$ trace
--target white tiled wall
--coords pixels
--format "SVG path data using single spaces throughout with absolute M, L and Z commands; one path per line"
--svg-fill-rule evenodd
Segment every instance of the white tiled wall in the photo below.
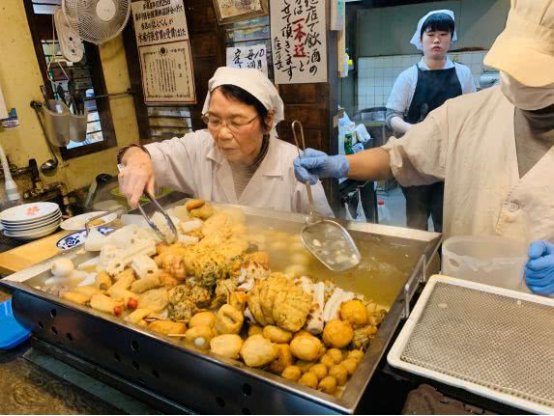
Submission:
M 394 83 L 399 74 L 410 66 L 415 65 L 422 57 L 418 54 L 406 55 L 358 58 L 358 74 L 357 95 L 358 109 L 385 106 Z M 479 78 L 482 73 L 484 68 L 482 64 L 486 51 L 478 52 L 466 52 L 449 54 L 450 59 L 465 65 L 471 69 L 477 88 L 479 88 Z

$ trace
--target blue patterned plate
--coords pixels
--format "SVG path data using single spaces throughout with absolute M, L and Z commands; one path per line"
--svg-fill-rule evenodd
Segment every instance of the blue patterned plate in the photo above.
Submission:
M 56 243 L 56 247 L 61 250 L 68 250 L 84 243 L 86 239 L 86 230 L 82 230 L 70 234 L 61 239 Z M 114 230 L 114 228 L 101 226 L 96 228 L 100 233 L 104 235 L 108 234 Z

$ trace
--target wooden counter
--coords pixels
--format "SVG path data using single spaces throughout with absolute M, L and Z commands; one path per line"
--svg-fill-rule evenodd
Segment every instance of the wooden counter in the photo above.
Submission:
M 37 240 L 28 243 L 16 248 L 0 253 L 0 274 L 4 276 L 24 269 L 44 260 L 48 259 L 61 252 L 56 246 L 57 242 L 66 235 L 74 231 L 61 231 L 59 232 Z

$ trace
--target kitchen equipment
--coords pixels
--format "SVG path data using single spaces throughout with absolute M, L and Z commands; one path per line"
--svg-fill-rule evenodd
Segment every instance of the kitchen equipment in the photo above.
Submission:
M 39 108 L 38 114 L 42 116 L 41 120 L 44 126 L 46 137 L 50 144 L 59 147 L 67 146 L 71 140 L 70 131 L 70 112 L 67 106 L 60 100 L 49 100 L 48 103 Z
M 18 240 L 27 241 L 33 240 L 47 236 L 55 232 L 59 227 L 59 222 L 52 225 L 43 227 L 32 231 L 26 232 L 9 232 L 6 230 L 3 231 L 4 235 Z
M 426 285 L 413 311 L 388 354 L 388 361 L 391 366 L 462 389 L 529 412 L 552 414 L 554 410 L 554 388 L 552 382 L 554 362 L 550 357 L 554 348 L 554 299 L 518 292 L 445 276 L 433 276 Z
M 310 206 L 310 212 L 306 219 L 306 224 L 301 233 L 301 237 L 304 244 L 308 251 L 312 254 L 328 268 L 334 271 L 343 272 L 358 266 L 361 260 L 361 255 L 354 241 L 346 229 L 336 222 L 319 216 L 315 210 L 315 206 L 310 184 L 308 181 L 305 183 Z M 296 120 L 292 124 L 293 134 L 300 158 L 302 157 L 300 148 L 305 150 L 305 139 L 302 124 Z M 296 127 L 298 125 L 302 147 L 301 148 L 297 135 Z
M 84 55 L 84 47 L 78 35 L 73 30 L 65 18 L 62 9 L 58 8 L 54 14 L 54 18 L 56 30 L 59 39 L 60 51 L 67 60 L 74 63 L 80 62 Z
M 62 222 L 60 226 L 63 230 L 76 231 L 85 229 L 85 225 L 88 220 L 93 217 L 97 217 L 98 219 L 104 221 L 96 225 L 89 226 L 92 228 L 106 225 L 114 221 L 117 217 L 117 213 L 109 213 L 105 211 L 95 211 L 75 216 L 68 219 Z
M 65 251 L 81 245 L 85 243 L 87 235 L 86 230 L 81 230 L 70 234 L 64 237 L 57 241 L 56 246 L 59 249 Z M 100 226 L 96 228 L 101 234 L 106 235 L 114 231 L 116 229 L 109 227 L 104 226 Z
M 111 175 L 103 173 L 96 176 L 92 182 L 88 190 L 86 199 L 84 205 L 84 210 L 87 211 L 91 205 L 92 201 L 95 200 L 97 193 L 102 186 L 109 183 L 113 178 Z
M 32 230 L 38 228 L 51 225 L 55 223 L 58 224 L 61 220 L 62 216 L 60 211 L 57 214 L 51 217 L 46 218 L 46 219 L 27 224 L 17 224 L 19 225 L 8 224 L 4 222 L 2 224 L 3 229 L 9 231 L 18 231 L 27 232 Z
M 0 222 L 5 236 L 21 240 L 31 240 L 49 235 L 58 229 L 62 215 L 58 205 L 54 203 L 43 202 L 20 205 L 5 210 L 0 213 Z
M 178 233 L 174 223 L 170 217 L 158 202 L 154 196 L 150 195 L 148 191 L 144 190 L 142 195 L 147 198 L 151 203 L 154 210 L 160 213 L 165 219 L 169 228 L 169 233 L 170 231 L 173 237 L 169 237 L 168 232 L 163 232 L 155 223 L 146 213 L 141 205 L 139 200 L 138 209 L 152 230 L 156 231 L 155 232 L 162 241 L 166 241 L 169 245 L 178 240 Z M 118 163 L 118 170 L 121 171 L 124 167 Z M 87 235 L 88 233 L 88 226 L 87 228 Z
M 139 203 L 138 208 L 142 215 L 149 225 L 156 233 L 160 237 L 162 241 L 165 241 L 169 244 L 176 242 L 178 238 L 177 230 L 171 218 L 153 196 L 152 196 L 145 190 L 144 194 L 150 201 L 158 212 L 162 214 L 167 222 L 170 230 L 173 235 L 173 238 L 169 237 L 166 233 L 162 232 L 154 222 L 148 216 L 145 212 L 142 206 Z
M 59 162 L 56 156 L 48 139 L 48 134 L 46 130 L 45 122 L 40 114 L 41 108 L 43 105 L 35 101 L 31 101 L 31 107 L 35 110 L 35 114 L 36 114 L 43 133 L 47 142 L 48 147 L 51 154 L 53 158 L 48 160 L 41 165 L 40 169 L 42 173 L 46 174 L 54 172 L 57 168 Z M 45 103 L 48 102 L 48 98 L 46 96 L 46 91 L 45 86 L 41 86 L 41 91 L 45 99 Z
M 31 223 L 49 216 L 51 216 L 59 212 L 59 208 L 58 204 L 47 202 L 34 203 L 26 204 L 10 208 L 0 213 L 0 221 L 3 223 L 13 223 L 17 224 L 26 223 Z
M 449 276 L 505 288 L 529 292 L 523 278 L 525 264 L 528 259 L 527 252 L 528 244 L 496 236 L 457 236 L 446 239 L 442 251 L 442 273 Z
M 249 368 L 237 361 L 200 353 L 185 346 L 178 340 L 150 332 L 119 319 L 70 302 L 34 288 L 49 275 L 51 263 L 62 256 L 72 258 L 76 266 L 91 258 L 91 254 L 79 254 L 78 248 L 0 280 L 0 284 L 14 291 L 13 306 L 16 317 L 22 324 L 30 326 L 37 341 L 34 345 L 46 349 L 56 357 L 159 407 L 183 408 L 202 413 L 345 413 L 364 412 L 363 394 L 401 319 L 402 315 L 440 243 L 440 234 L 364 223 L 344 223 L 361 249 L 372 254 L 364 257 L 361 266 L 350 272 L 352 278 L 339 280 L 348 287 L 391 307 L 356 372 L 346 386 L 341 397 L 334 397 L 260 370 Z M 248 226 L 270 228 L 293 234 L 299 233 L 304 225 L 305 215 L 214 203 L 220 208 L 240 209 L 244 212 Z M 324 273 L 335 276 L 317 262 L 313 262 L 315 275 Z M 182 205 L 186 200 L 179 200 L 173 205 Z
M 82 40 L 99 45 L 108 41 L 119 35 L 126 25 L 130 15 L 131 7 L 131 0 L 62 0 L 62 9 L 67 21 L 74 31 Z
M 13 179 L 10 171 L 10 167 L 5 153 L 2 146 L 0 146 L 0 159 L 2 166 L 3 171 L 5 180 L 5 188 L 6 194 L 8 201 L 12 201 L 16 202 L 21 200 L 21 196 L 18 190 L 17 185 Z

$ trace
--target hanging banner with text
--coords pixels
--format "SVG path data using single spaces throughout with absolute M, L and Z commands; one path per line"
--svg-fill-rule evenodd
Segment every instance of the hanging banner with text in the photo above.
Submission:
M 327 82 L 327 53 L 326 30 L 326 0 L 271 0 L 270 4 L 271 10 L 271 34 L 273 54 L 273 62 L 276 84 L 287 84 Z
M 267 50 L 265 44 L 257 44 L 259 45 L 227 47 L 226 58 L 226 64 L 228 67 L 241 68 L 250 68 L 259 70 L 268 76 L 267 59 Z
M 190 44 L 183 0 L 145 0 L 132 3 L 133 18 L 141 70 L 143 90 L 146 104 L 170 105 L 183 104 L 196 104 L 196 99 L 194 81 L 194 73 L 192 64 Z

